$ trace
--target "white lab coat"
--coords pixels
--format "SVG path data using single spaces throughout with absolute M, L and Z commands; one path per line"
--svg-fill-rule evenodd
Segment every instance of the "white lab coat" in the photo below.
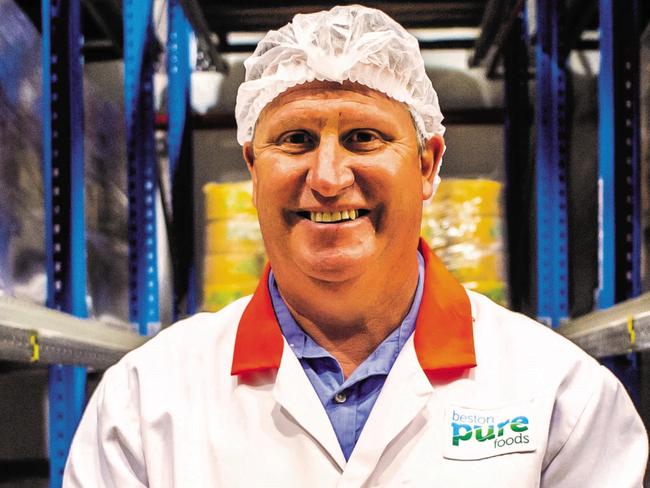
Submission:
M 641 487 L 648 451 L 647 436 L 637 412 L 618 380 L 596 361 L 551 330 L 519 314 L 513 313 L 470 291 L 476 367 L 444 374 L 426 375 L 418 359 L 412 336 L 397 358 L 349 461 L 345 460 L 326 413 L 290 346 L 282 342 L 279 368 L 231 374 L 238 324 L 250 298 L 243 298 L 216 314 L 200 314 L 170 327 L 109 369 L 92 397 L 73 442 L 64 477 L 64 487 L 193 487 L 410 487 L 623 488 Z M 473 429 L 480 426 L 481 442 Z

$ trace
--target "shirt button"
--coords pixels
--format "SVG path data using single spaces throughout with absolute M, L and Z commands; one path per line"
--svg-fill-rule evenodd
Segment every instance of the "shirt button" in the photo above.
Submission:
M 335 402 L 339 404 L 340 404 L 344 403 L 347 399 L 347 395 L 345 393 L 341 392 L 338 392 L 334 397 Z

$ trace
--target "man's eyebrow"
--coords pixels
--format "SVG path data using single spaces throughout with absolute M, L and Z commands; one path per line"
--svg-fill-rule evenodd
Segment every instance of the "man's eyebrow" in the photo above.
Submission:
M 311 117 L 306 114 L 302 115 L 291 114 L 293 115 L 285 114 L 273 114 L 272 119 L 267 124 L 268 126 L 266 130 L 267 133 L 276 133 L 283 130 L 300 128 L 302 126 L 311 128 L 320 126 L 318 119 L 312 115 Z

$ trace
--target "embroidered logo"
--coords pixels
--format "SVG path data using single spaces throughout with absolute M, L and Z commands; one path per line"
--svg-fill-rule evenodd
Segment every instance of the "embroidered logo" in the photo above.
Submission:
M 515 452 L 527 452 L 535 450 L 530 404 L 525 407 L 508 407 L 496 410 L 485 410 L 471 409 L 454 406 L 449 407 L 446 414 L 448 435 L 444 450 L 444 456 L 453 459 L 478 459 Z

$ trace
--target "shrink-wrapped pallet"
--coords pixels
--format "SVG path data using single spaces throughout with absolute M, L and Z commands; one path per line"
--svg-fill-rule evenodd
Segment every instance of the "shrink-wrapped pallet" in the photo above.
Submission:
M 426 202 L 423 209 L 422 234 L 455 277 L 468 288 L 483 293 L 499 303 L 505 304 L 507 300 L 500 200 L 502 185 L 498 182 L 485 179 L 447 179 L 442 182 L 434 198 Z
M 252 183 L 248 181 L 232 183 L 210 183 L 204 186 L 206 223 L 206 253 L 204 259 L 204 295 L 203 310 L 216 311 L 233 301 L 254 291 L 264 266 L 266 259 L 256 211 L 252 203 Z

